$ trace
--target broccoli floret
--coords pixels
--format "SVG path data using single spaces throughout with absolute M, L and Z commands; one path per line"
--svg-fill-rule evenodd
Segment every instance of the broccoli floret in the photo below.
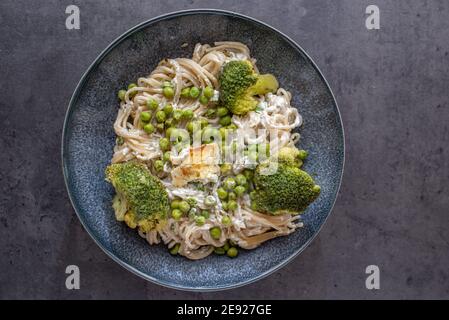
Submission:
M 305 210 L 320 194 L 320 188 L 309 174 L 299 168 L 298 156 L 295 148 L 283 148 L 278 154 L 279 161 L 276 170 L 270 174 L 266 174 L 266 170 L 272 160 L 270 159 L 263 163 L 259 164 L 255 171 L 254 182 L 255 189 L 251 194 L 251 204 L 254 210 L 264 213 L 275 215 L 285 213 L 299 213 Z
M 144 225 L 150 224 L 153 228 L 161 221 L 165 219 L 169 208 L 169 202 L 167 193 L 163 185 L 158 178 L 154 177 L 149 171 L 145 165 L 135 162 L 127 162 L 109 165 L 106 169 L 106 180 L 114 186 L 117 194 L 114 198 L 113 205 L 116 214 L 117 220 L 126 222 L 129 226 Z M 150 229 L 148 226 L 144 229 Z
M 242 115 L 256 109 L 258 103 L 254 96 L 276 91 L 278 88 L 278 83 L 276 79 L 273 75 L 269 74 L 260 75 L 255 72 L 250 62 L 245 60 L 237 60 L 225 64 L 219 78 L 220 88 L 220 100 L 221 104 L 229 109 L 233 114 Z
M 278 157 L 278 161 L 287 165 L 297 167 L 301 167 L 303 163 L 300 157 L 300 152 L 297 148 L 291 147 L 285 147 L 281 149 L 280 149 L 277 155 Z

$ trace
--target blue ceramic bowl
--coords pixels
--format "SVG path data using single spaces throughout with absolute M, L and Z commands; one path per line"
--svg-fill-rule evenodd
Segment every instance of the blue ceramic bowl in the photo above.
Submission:
M 165 286 L 179 289 L 205 291 L 237 287 L 261 279 L 288 263 L 304 249 L 317 234 L 331 211 L 339 189 L 344 163 L 344 134 L 337 104 L 326 81 L 314 63 L 301 47 L 277 30 L 257 20 L 231 12 L 215 10 L 192 10 L 172 13 L 152 19 L 133 28 L 118 38 L 103 51 L 85 73 L 73 94 L 64 123 L 62 147 L 63 170 L 67 188 L 73 206 L 82 224 L 98 245 L 112 258 L 127 269 L 148 280 Z M 309 151 L 309 157 L 305 164 L 306 170 L 311 173 L 322 189 L 321 195 L 303 216 L 305 226 L 291 235 L 274 239 L 254 250 L 242 251 L 236 259 L 212 255 L 200 261 L 191 261 L 180 256 L 172 257 L 164 246 L 151 246 L 134 231 L 115 220 L 111 204 L 114 190 L 104 179 L 104 170 L 111 160 L 115 138 L 113 123 L 117 113 L 117 91 L 138 78 L 149 74 L 161 59 L 169 57 L 191 56 L 195 43 L 211 43 L 225 40 L 239 41 L 248 45 L 262 72 L 274 73 L 282 86 L 293 93 L 292 105 L 297 106 L 304 119 L 304 123 L 300 130 L 302 136 L 300 146 Z M 184 43 L 188 43 L 188 47 L 180 47 Z

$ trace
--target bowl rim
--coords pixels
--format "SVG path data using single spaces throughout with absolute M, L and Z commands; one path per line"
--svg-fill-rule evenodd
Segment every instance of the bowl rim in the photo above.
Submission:
M 304 250 L 309 246 L 321 230 L 332 212 L 339 194 L 344 173 L 346 148 L 345 143 L 345 133 L 341 115 L 335 96 L 330 87 L 328 82 L 315 62 L 304 49 L 288 36 L 274 27 L 255 18 L 239 13 L 227 10 L 217 9 L 200 8 L 196 9 L 180 10 L 162 14 L 142 22 L 129 29 L 115 39 L 96 57 L 83 74 L 78 83 L 70 99 L 63 123 L 61 145 L 61 160 L 64 182 L 71 204 L 77 216 L 83 227 L 98 246 L 114 261 L 127 270 L 144 279 L 151 282 L 168 288 L 185 291 L 198 292 L 206 292 L 221 291 L 241 287 L 255 282 L 266 277 L 282 268 L 292 261 Z M 330 93 L 334 103 L 342 134 L 342 167 L 338 181 L 338 185 L 334 197 L 333 202 L 327 215 L 321 224 L 311 237 L 299 248 L 292 254 L 279 263 L 268 270 L 252 278 L 239 282 L 233 284 L 210 287 L 205 286 L 197 287 L 176 284 L 161 280 L 145 273 L 139 270 L 133 266 L 123 261 L 103 245 L 100 240 L 95 236 L 90 228 L 80 214 L 73 197 L 69 185 L 67 162 L 65 160 L 66 151 L 65 139 L 67 135 L 67 130 L 68 122 L 73 110 L 78 97 L 86 82 L 89 75 L 95 67 L 97 67 L 112 50 L 129 36 L 157 22 L 176 17 L 192 15 L 196 14 L 217 15 L 236 17 L 266 28 L 276 33 L 309 60 L 312 66 L 316 71 Z

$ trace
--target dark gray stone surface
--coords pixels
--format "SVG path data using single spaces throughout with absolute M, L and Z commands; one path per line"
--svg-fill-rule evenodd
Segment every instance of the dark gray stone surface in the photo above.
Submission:
M 449 124 L 448 61 L 449 2 L 443 1 L 375 1 L 381 11 L 381 30 L 370 31 L 365 28 L 365 7 L 374 1 L 334 1 L 314 0 L 276 2 L 272 1 L 157 1 L 90 1 L 0 1 L 0 57 L 2 98 L 0 102 L 0 189 L 0 298 L 59 298 L 63 299 L 98 298 L 134 299 L 173 298 L 205 299 L 209 298 L 288 299 L 332 298 L 449 298 L 449 189 Z M 63 119 L 69 99 L 82 73 L 107 44 L 132 26 L 154 16 L 176 10 L 201 7 L 221 8 L 247 14 L 273 25 L 293 38 L 311 55 L 329 81 L 339 103 L 346 132 L 346 167 L 340 195 L 332 215 L 314 242 L 292 263 L 264 280 L 238 289 L 212 293 L 189 293 L 164 288 L 144 281 L 121 268 L 104 254 L 82 228 L 68 200 L 60 168 L 60 144 Z M 70 291 L 65 288 L 65 266 L 75 264 L 81 268 L 81 290 Z M 65 7 L 73 3 L 81 8 L 81 30 L 65 29 Z M 371 264 L 379 265 L 381 272 L 381 290 L 365 289 L 365 267 Z

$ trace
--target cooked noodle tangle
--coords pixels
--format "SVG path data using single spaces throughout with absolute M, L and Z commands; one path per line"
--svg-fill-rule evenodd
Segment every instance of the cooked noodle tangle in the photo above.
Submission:
M 194 86 L 202 89 L 208 86 L 218 90 L 218 78 L 223 64 L 232 60 L 249 60 L 257 72 L 256 61 L 251 58 L 249 49 L 246 45 L 236 42 L 215 42 L 214 46 L 197 44 L 194 49 L 192 58 L 163 59 L 148 77 L 142 77 L 137 80 L 137 86 L 128 90 L 120 106 L 114 126 L 115 133 L 118 137 L 111 163 L 125 162 L 135 159 L 148 165 L 149 169 L 155 174 L 151 163 L 163 154 L 159 146 L 159 140 L 164 136 L 156 132 L 150 135 L 143 130 L 140 116 L 148 99 L 153 98 L 161 104 L 171 103 L 175 109 L 191 109 L 196 117 L 202 115 L 208 110 L 196 100 L 181 98 L 182 88 Z M 261 214 L 250 209 L 248 196 L 238 200 L 238 208 L 233 213 L 225 212 L 219 203 L 204 225 L 199 226 L 188 217 L 183 217 L 179 220 L 169 219 L 155 229 L 145 233 L 140 231 L 139 234 L 151 244 L 164 243 L 170 248 L 180 243 L 179 254 L 194 260 L 203 258 L 212 253 L 215 247 L 222 247 L 229 239 L 245 249 L 252 249 L 270 239 L 292 233 L 296 228 L 301 226 L 298 215 L 284 214 L 276 216 Z M 301 125 L 302 119 L 296 108 L 290 107 L 291 94 L 281 87 L 276 93 L 258 97 L 260 109 L 243 116 L 233 116 L 232 121 L 243 133 L 247 130 L 265 130 L 265 135 L 253 139 L 249 137 L 245 138 L 245 143 L 259 143 L 263 140 L 269 141 L 272 154 L 284 146 L 294 145 L 299 139 L 299 133 L 292 133 L 293 129 Z M 164 173 L 158 175 L 162 180 L 171 199 L 178 197 L 183 199 L 196 198 L 199 208 L 204 207 L 206 193 L 189 187 L 181 188 L 172 185 L 169 174 L 171 167 L 164 167 Z M 165 80 L 173 83 L 174 93 L 173 99 L 168 100 L 164 97 L 162 87 Z M 213 239 L 208 229 L 218 225 L 222 230 L 220 239 Z M 231 216 L 232 226 L 223 226 L 221 220 L 224 215 Z M 236 163 L 233 168 L 236 173 L 244 168 L 244 164 Z M 209 120 L 210 126 L 218 126 L 217 120 Z M 150 121 L 155 127 L 157 123 L 154 117 Z M 181 122 L 177 127 L 182 127 L 186 124 Z M 212 191 L 215 196 L 217 187 Z

